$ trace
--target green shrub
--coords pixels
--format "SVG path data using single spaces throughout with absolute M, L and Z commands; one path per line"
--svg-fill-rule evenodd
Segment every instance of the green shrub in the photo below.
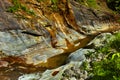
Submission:
M 116 50 L 120 52 L 120 33 L 116 33 L 111 39 L 109 43 L 111 48 Z
M 89 58 L 95 58 L 95 56 L 97 60 L 98 54 L 103 54 L 104 56 L 101 60 L 95 61 L 93 61 L 89 63 L 92 69 L 91 69 L 87 67 L 88 64 L 86 61 L 83 65 L 85 70 L 86 70 L 90 73 L 88 74 L 93 74 L 92 78 L 89 80 L 120 80 L 120 32 L 115 34 L 114 35 L 109 37 L 107 41 L 106 39 L 106 44 L 104 46 L 97 48 L 96 48 L 94 52 L 90 52 L 89 55 L 88 53 L 86 57 Z M 87 65 L 85 64 L 87 63 Z
M 92 79 L 93 80 L 120 80 L 120 56 L 118 56 L 117 57 L 116 53 L 114 53 L 111 57 L 107 58 L 109 57 L 107 57 L 101 61 L 99 62 L 94 62 L 93 65 L 93 70 L 92 70 L 94 75 Z M 114 59 L 113 56 L 113 55 L 116 55 L 116 56 L 114 56 Z M 120 55 L 120 53 L 117 53 L 118 54 Z

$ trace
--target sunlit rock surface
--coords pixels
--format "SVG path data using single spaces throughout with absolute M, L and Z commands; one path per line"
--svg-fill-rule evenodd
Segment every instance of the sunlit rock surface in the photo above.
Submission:
M 85 52 L 84 51 L 86 50 L 80 49 L 74 52 L 69 55 L 67 61 L 66 59 L 67 64 L 69 62 L 81 61 L 84 61 L 85 59 L 85 55 L 84 54 Z
M 84 62 L 88 62 L 85 64 L 89 66 L 86 67 L 92 68 L 91 62 L 92 64 L 95 61 L 99 61 L 105 57 L 102 57 L 106 55 L 101 53 L 98 54 L 98 52 L 95 52 L 95 49 L 86 49 L 82 48 L 84 49 L 80 49 L 70 54 L 67 60 L 66 59 L 67 64 L 62 66 L 55 69 L 50 70 L 46 70 L 46 71 L 42 73 L 38 72 L 39 73 L 26 74 L 22 75 L 17 79 L 20 80 L 28 80 L 32 79 L 37 80 L 83 80 L 90 79 L 93 75 L 86 71 L 86 69 L 84 69 L 85 66 L 83 63 Z M 102 44 L 107 41 L 108 41 L 108 35 L 110 38 L 110 35 L 113 36 L 109 33 L 105 33 L 103 34 L 102 34 L 98 36 L 94 39 L 93 40 L 91 43 L 91 44 L 93 43 L 95 48 L 100 47 L 101 47 L 105 45 L 106 44 Z M 89 56 L 91 52 L 93 53 L 92 56 L 93 57 L 85 58 L 85 54 L 87 56 Z M 99 57 L 95 57 L 96 54 Z M 84 65 L 84 66 L 83 68 L 83 65 Z
M 32 74 L 25 74 L 19 77 L 18 80 L 28 80 L 32 79 L 37 80 L 60 80 L 62 79 L 65 80 L 63 79 L 64 75 L 63 77 L 64 73 L 67 75 L 68 74 L 70 76 L 69 74 L 73 75 L 75 73 L 71 74 L 73 73 L 69 72 L 71 70 L 72 72 L 71 68 L 75 68 L 79 69 L 79 68 L 82 63 L 82 62 L 77 61 L 75 62 L 70 62 L 70 63 L 55 69 L 50 70 L 46 70 L 45 72 L 41 74 L 40 73 L 34 74 L 36 73 Z M 79 74 L 77 74 L 80 76 L 83 76 Z M 67 73 L 64 72 L 69 71 Z M 72 76 L 71 75 L 71 77 L 72 77 Z
M 0 67 L 0 71 L 4 73 L 7 73 L 3 71 L 7 69 L 10 70 L 15 73 L 16 71 L 31 72 L 48 69 L 54 68 L 66 63 L 65 62 L 69 54 L 81 48 L 86 46 L 92 39 L 101 33 L 108 32 L 113 32 L 120 29 L 119 23 L 116 22 L 116 19 L 112 13 L 108 11 L 100 10 L 95 10 L 87 7 L 83 5 L 81 5 L 73 0 L 68 1 L 66 0 L 62 0 L 58 1 L 57 5 L 54 4 L 50 1 L 51 0 L 37 2 L 39 1 L 35 0 L 17 0 L 16 4 L 11 0 L 1 0 L 0 3 L 0 63 L 1 61 Z M 14 9 L 15 5 L 20 5 L 16 11 L 11 13 L 9 10 Z M 57 7 L 55 9 L 54 5 Z M 10 73 L 7 74 L 10 75 Z
M 71 54 L 68 59 L 67 64 L 62 66 L 55 69 L 50 70 L 46 70 L 46 71 L 42 73 L 38 72 L 36 75 L 36 73 L 28 74 L 21 75 L 18 79 L 19 80 L 28 80 L 32 79 L 37 80 L 81 80 L 79 79 L 84 80 L 88 78 L 88 72 L 81 70 L 80 68 L 82 64 L 86 59 L 84 55 L 85 54 L 86 54 L 90 51 L 92 51 L 92 49 L 80 49 L 76 51 Z

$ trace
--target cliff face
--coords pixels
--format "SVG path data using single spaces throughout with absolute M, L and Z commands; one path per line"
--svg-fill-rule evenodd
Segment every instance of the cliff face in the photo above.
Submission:
M 75 51 L 80 48 L 84 47 L 95 37 L 101 33 L 108 32 L 113 32 L 120 29 L 119 23 L 117 23 L 116 17 L 117 16 L 112 14 L 112 11 L 108 9 L 105 3 L 106 2 L 101 2 L 101 0 L 97 0 L 97 8 L 92 6 L 89 6 L 89 2 L 83 5 L 79 3 L 74 0 L 62 0 L 58 1 L 54 0 L 2 0 L 4 1 L 0 1 L 0 51 L 0 65 L 1 69 L 5 67 L 8 68 L 12 68 L 16 67 L 17 71 L 18 69 L 22 70 L 31 71 L 42 70 L 48 68 L 54 68 L 59 66 L 63 64 L 65 60 L 70 53 Z M 3 65 L 6 64 L 5 66 Z

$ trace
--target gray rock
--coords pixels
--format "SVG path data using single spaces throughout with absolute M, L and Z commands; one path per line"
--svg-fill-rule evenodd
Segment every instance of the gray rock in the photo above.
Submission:
M 62 66 L 55 69 L 49 70 L 45 70 L 47 71 L 43 72 L 39 79 L 40 80 L 82 80 L 83 78 L 83 80 L 87 78 L 88 73 L 86 71 L 80 70 L 80 65 L 81 67 L 82 61 L 83 63 L 85 59 L 86 59 L 84 54 L 87 54 L 89 50 L 90 51 L 93 51 L 93 49 L 80 49 L 76 51 L 70 55 L 67 62 L 69 62 L 67 64 Z M 19 77 L 20 80 L 24 80 L 27 78 L 24 78 L 28 76 L 26 75 L 30 76 L 32 74 L 27 74 L 25 75 L 27 76 L 23 75 Z M 36 78 L 35 80 L 37 80 Z M 33 78 L 34 80 L 34 77 Z
M 83 63 L 79 62 L 76 62 L 76 64 L 72 63 L 74 62 L 69 62 L 71 63 L 62 66 L 55 69 L 49 70 L 47 70 L 40 75 L 40 73 L 35 74 L 37 73 L 29 74 L 25 74 L 19 77 L 18 80 L 33 80 L 31 79 L 38 80 L 78 80 L 75 78 L 76 76 L 75 77 L 76 73 L 72 70 L 71 69 L 71 68 L 76 66 L 79 67 L 81 67 L 79 66 Z M 63 76 L 64 71 L 65 72 L 70 75 L 67 76 L 70 76 L 68 77 L 72 79 L 68 79 Z
M 34 37 L 23 34 L 22 34 L 20 30 L 15 31 L 17 30 L 12 30 L 8 32 L 0 32 L 0 51 L 1 51 L 6 55 L 10 56 L 13 55 L 11 56 L 15 55 L 13 56 L 17 55 L 21 55 L 22 51 L 23 51 L 27 48 L 37 43 L 37 42 L 34 38 Z
M 33 73 L 29 74 L 25 74 L 19 77 L 18 80 L 39 80 L 40 76 L 41 76 L 40 73 Z
M 84 51 L 86 51 L 84 49 L 80 49 L 76 51 L 72 53 L 71 53 L 66 62 L 68 63 L 74 61 L 72 62 L 79 61 L 84 61 L 85 59 Z
M 98 36 L 89 43 L 94 45 L 94 47 L 97 47 L 104 46 L 107 41 L 107 39 L 113 34 L 109 33 L 102 33 L 102 34 Z

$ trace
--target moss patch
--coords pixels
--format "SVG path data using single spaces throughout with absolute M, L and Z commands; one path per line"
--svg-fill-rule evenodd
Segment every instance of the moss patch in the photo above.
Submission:
M 35 15 L 34 11 L 33 10 L 29 10 L 27 7 L 22 4 L 21 3 L 19 0 L 12 0 L 13 6 L 9 7 L 7 11 L 13 13 L 21 10 L 27 13 L 27 14 L 34 15 Z
M 81 4 L 86 5 L 84 6 L 90 7 L 96 9 L 100 8 L 99 7 L 98 3 L 97 5 L 97 0 L 75 0 Z
M 89 7 L 95 8 L 99 8 L 99 7 L 96 0 L 87 0 L 86 3 L 87 3 Z

